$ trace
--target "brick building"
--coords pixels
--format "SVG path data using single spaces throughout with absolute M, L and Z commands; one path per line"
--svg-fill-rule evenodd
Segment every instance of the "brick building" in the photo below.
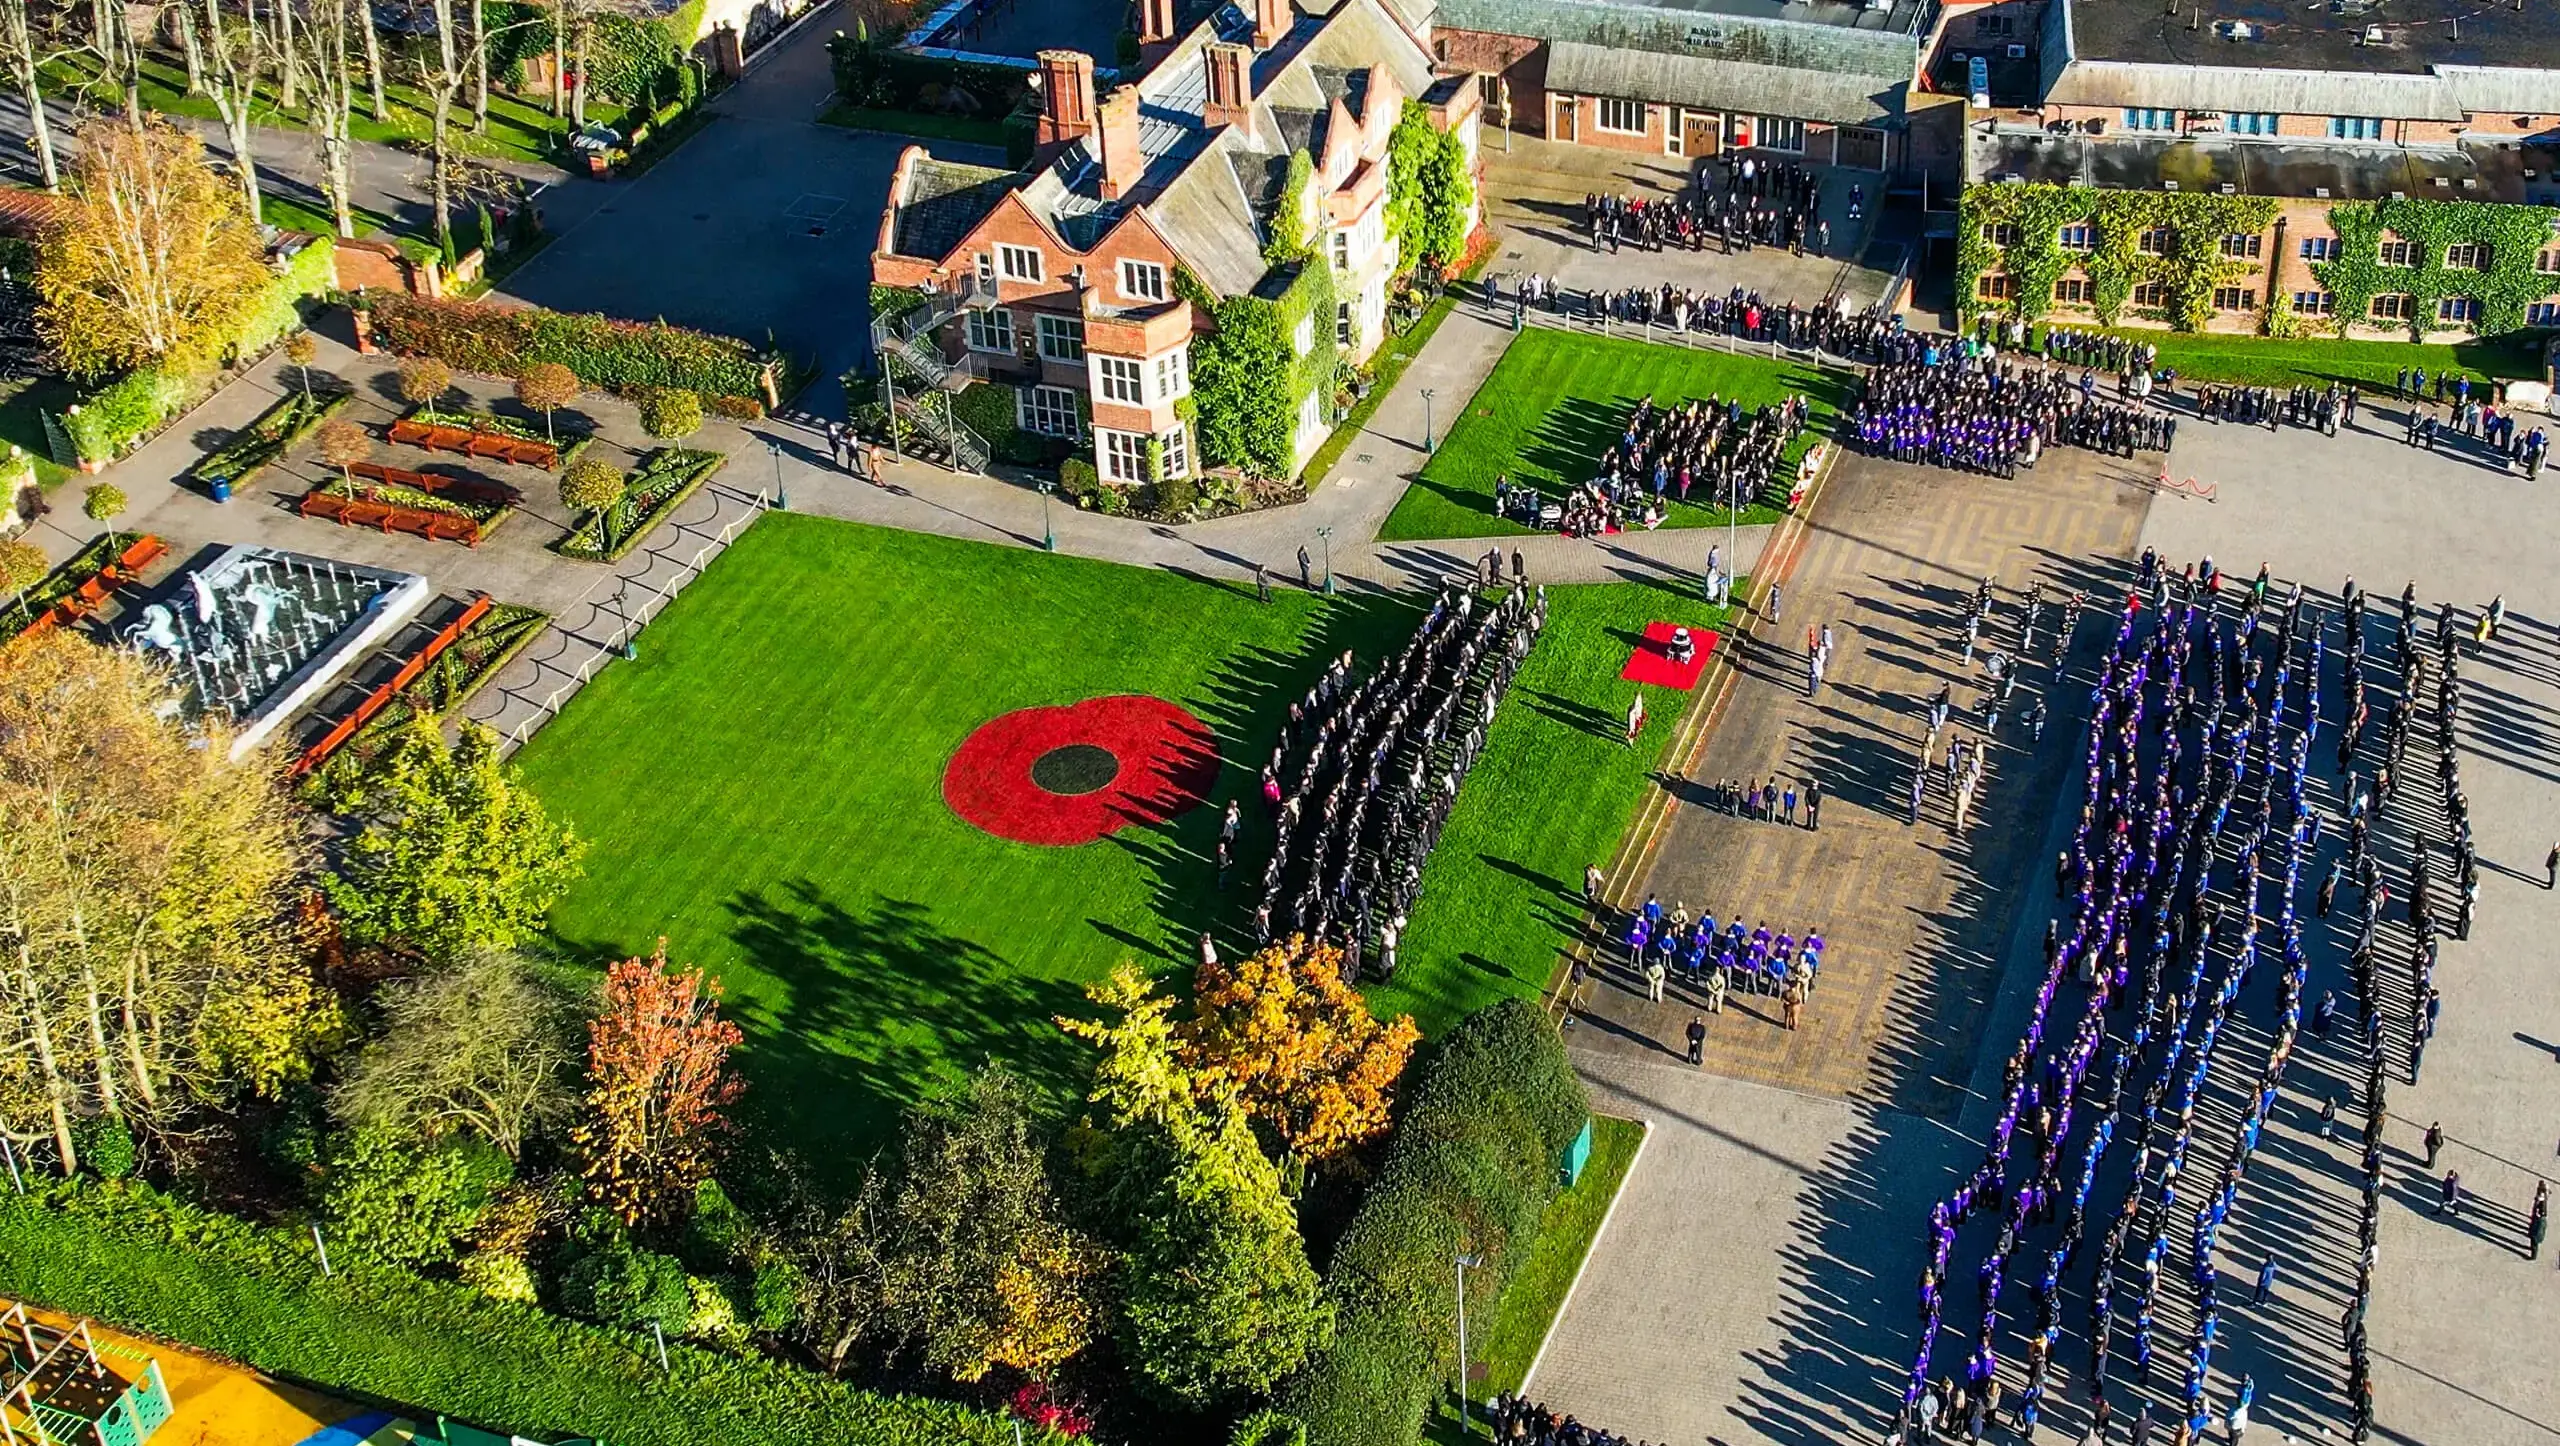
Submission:
M 2278 296 L 2297 314 L 2362 337 L 2469 336 L 2484 317 L 2479 297 L 2465 290 L 2467 274 L 2531 275 L 2547 282 L 2519 313 L 2522 325 L 2560 326 L 2560 209 L 2534 241 L 2499 257 L 2465 232 L 2429 241 L 2385 230 L 2372 237 L 2341 235 L 2339 204 L 2465 201 L 2560 208 L 2560 16 L 2546 0 L 2479 8 L 2463 0 L 2411 0 L 2388 7 L 2302 7 L 2248 0 L 2168 11 L 2148 0 L 2047 0 L 2036 20 L 2038 76 L 2031 97 L 1973 114 L 1967 149 L 1968 186 L 2028 183 L 2270 199 L 2272 220 L 2257 232 L 2220 237 L 2219 256 L 2234 274 L 2213 293 L 2206 330 L 2255 331 Z M 2349 246 L 2371 246 L 2383 279 L 2353 315 L 2342 318 L 2321 271 Z M 2003 260 L 1979 274 L 1967 304 L 1996 306 L 2015 301 L 2006 236 L 1983 236 L 1999 244 Z M 2075 263 L 2054 282 L 2053 311 L 2062 318 L 2091 315 L 2089 279 Z M 2128 322 L 2141 323 L 2158 299 L 2137 288 Z M 2065 225 L 2066 251 L 2089 249 L 2089 227 Z
M 1172 0 L 1145 0 L 1145 39 L 1161 54 L 1142 80 L 1097 97 L 1092 57 L 1067 50 L 1041 53 L 1039 145 L 1030 171 L 1010 172 L 945 162 L 912 145 L 898 159 L 873 256 L 875 284 L 931 290 L 930 337 L 957 378 L 1010 386 L 1024 430 L 1088 441 L 1100 476 L 1123 485 L 1146 480 L 1151 443 L 1164 475 L 1193 475 L 1199 463 L 1185 415 L 1192 338 L 1214 323 L 1175 287 L 1180 270 L 1216 298 L 1287 293 L 1297 269 L 1267 264 L 1264 250 L 1285 207 L 1331 275 L 1334 315 L 1301 317 L 1291 344 L 1301 359 L 1320 349 L 1364 361 L 1383 339 L 1390 280 L 1405 266 L 1385 225 L 1388 138 L 1408 99 L 1423 102 L 1435 124 L 1458 135 L 1475 166 L 1480 92 L 1472 77 L 1437 77 L 1421 35 L 1429 23 L 1378 0 L 1343 0 L 1327 13 L 1302 13 L 1285 0 L 1255 0 L 1251 14 L 1228 3 L 1186 34 L 1173 36 Z M 1293 472 L 1329 431 L 1330 369 L 1315 366 L 1294 397 Z M 1292 156 L 1308 157 L 1307 183 L 1291 193 Z
M 1938 7 L 1929 0 L 1659 0 L 1439 0 L 1432 43 L 1443 70 L 1482 72 L 1496 115 L 1525 135 L 1644 153 L 1688 157 L 1752 148 L 1872 171 L 1902 168 L 1905 101 L 1919 67 L 1923 31 Z

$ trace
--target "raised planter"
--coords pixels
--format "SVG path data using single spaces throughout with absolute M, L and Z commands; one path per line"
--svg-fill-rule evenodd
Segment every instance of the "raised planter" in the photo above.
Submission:
M 30 590 L 30 603 L 42 603 L 40 611 L 21 610 L 24 621 L 14 638 L 32 638 L 95 614 L 116 588 L 139 577 L 142 571 L 169 551 L 166 543 L 155 535 L 112 533 L 102 535 L 58 569 L 52 578 Z
M 234 494 L 246 488 L 256 476 L 287 453 L 321 423 L 352 402 L 352 393 L 333 391 L 313 392 L 307 397 L 298 391 L 287 394 L 266 412 L 192 467 L 187 475 L 210 490 L 226 487 Z
M 413 417 L 394 421 L 387 436 L 391 442 L 429 450 L 534 467 L 547 471 L 559 468 L 561 449 L 551 442 L 523 438 L 471 426 L 420 420 Z
M 590 515 L 555 548 L 563 555 L 585 561 L 616 562 L 636 547 L 654 527 L 699 489 L 727 460 L 726 454 L 674 447 L 655 450 L 644 459 L 623 499 L 610 508 Z
M 407 470 L 361 461 L 348 468 L 348 478 L 329 482 L 303 497 L 297 510 L 304 516 L 441 540 L 459 541 L 476 548 L 521 499 L 515 489 L 482 480 Z

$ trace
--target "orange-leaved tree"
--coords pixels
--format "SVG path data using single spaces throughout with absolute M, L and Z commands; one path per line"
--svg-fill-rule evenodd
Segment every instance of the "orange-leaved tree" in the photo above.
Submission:
M 650 958 L 624 960 L 609 968 L 602 990 L 602 1008 L 590 1025 L 588 1118 L 575 1132 L 588 1181 L 626 1224 L 661 1223 L 679 1218 L 709 1174 L 715 1145 L 729 1123 L 721 1111 L 741 1094 L 744 1085 L 727 1068 L 728 1053 L 743 1039 L 739 1028 L 718 1014 L 720 986 L 696 968 L 671 970 L 663 937 Z
M 1334 1156 L 1386 1130 L 1394 1087 L 1419 1036 L 1409 1015 L 1380 1022 L 1341 975 L 1342 953 L 1332 946 L 1295 937 L 1238 961 L 1205 964 L 1197 975 L 1193 1016 L 1182 1036 L 1183 1061 L 1202 1076 L 1231 1080 L 1250 1115 L 1271 1129 L 1291 1152 L 1311 1162 Z

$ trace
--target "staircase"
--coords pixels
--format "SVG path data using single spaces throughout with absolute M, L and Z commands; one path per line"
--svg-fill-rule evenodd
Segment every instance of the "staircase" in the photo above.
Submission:
M 945 360 L 932 340 L 932 333 L 963 310 L 961 297 L 939 291 L 924 305 L 897 317 L 876 319 L 871 329 L 874 350 L 881 363 L 883 402 L 890 408 L 892 429 L 909 427 L 944 450 L 953 471 L 985 475 L 991 456 L 987 442 L 953 414 L 950 397 L 953 377 L 967 378 L 962 369 Z

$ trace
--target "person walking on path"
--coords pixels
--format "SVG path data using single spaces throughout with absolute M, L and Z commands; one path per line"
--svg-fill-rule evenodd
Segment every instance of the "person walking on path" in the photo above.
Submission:
M 2538 1259 L 2547 1230 L 2549 1211 L 2549 1185 L 2547 1181 L 2538 1181 L 2528 1215 L 2526 1230 L 2530 1258 Z
M 2253 1304 L 2264 1305 L 2272 1292 L 2278 1273 L 2278 1266 L 2274 1255 L 2270 1253 L 2265 1256 L 2257 1273 Z
M 1693 1014 L 1693 1018 L 1687 1029 L 1689 1060 L 1693 1066 L 1702 1067 L 1707 1031 L 1703 1014 Z
M 1600 903 L 1605 881 L 1603 874 L 1597 865 L 1587 865 L 1584 877 L 1584 889 L 1586 905 L 1596 908 Z
M 1781 605 L 1782 601 L 1780 585 L 1773 583 L 1768 590 L 1768 617 L 1773 623 L 1781 619 Z
M 2460 1173 L 2455 1170 L 2448 1170 L 2441 1183 L 2437 1214 L 2449 1214 L 2458 1220 L 2462 1193 Z
M 1524 553 L 1516 547 L 1512 550 L 1511 561 L 1512 578 L 1515 586 L 1524 586 L 1526 579 L 1526 567 Z
M 2238 1392 L 2225 1414 L 2225 1429 L 2227 1440 L 2235 1446 L 2241 1442 L 2249 1424 L 2249 1411 L 2254 1399 L 2254 1377 L 2244 1375 Z
M 1659 955 L 1655 954 L 1647 960 L 1644 971 L 1649 1001 L 1655 1003 L 1664 1002 L 1667 970 Z
M 1800 1015 L 1803 998 L 1802 976 L 1798 975 L 1790 978 L 1781 995 L 1784 1027 L 1792 1032 L 1800 1027 Z
M 2430 1124 L 2423 1137 L 2423 1144 L 2425 1152 L 2424 1167 L 2432 1172 L 2435 1167 L 2446 1136 L 2439 1121 Z
M 1719 966 L 1711 966 L 1708 971 L 1707 988 L 1707 1011 L 1720 1015 L 1723 1011 L 1727 988 L 1727 971 Z
M 2555 842 L 2545 859 L 2546 873 L 2546 890 L 2560 889 L 2560 842 Z
M 2320 1137 L 2324 1143 L 2334 1140 L 2334 1131 L 2338 1110 L 2338 1100 L 2333 1092 L 2325 1099 L 2320 1115 Z

